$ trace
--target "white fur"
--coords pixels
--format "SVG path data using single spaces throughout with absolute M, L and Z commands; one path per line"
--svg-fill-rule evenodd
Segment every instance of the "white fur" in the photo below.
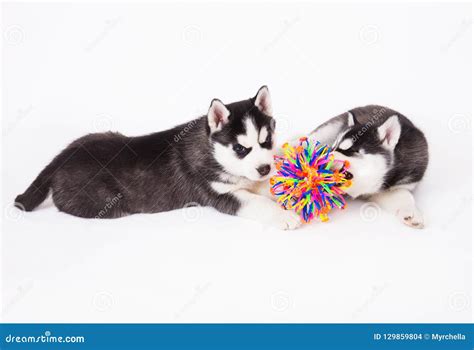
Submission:
M 268 181 L 259 182 L 255 182 L 240 178 L 229 176 L 225 173 L 221 177 L 223 181 L 229 182 L 212 182 L 211 186 L 213 190 L 220 194 L 231 193 L 239 200 L 241 207 L 237 213 L 238 216 L 258 221 L 263 224 L 276 227 L 283 230 L 294 229 L 301 225 L 301 221 L 297 215 L 292 211 L 286 211 L 273 201 L 269 190 L 270 186 Z M 266 196 L 260 195 L 265 193 Z
M 356 198 L 360 196 L 373 194 L 379 192 L 383 184 L 384 177 L 388 170 L 386 161 L 383 155 L 375 154 L 365 154 L 358 156 L 348 157 L 339 152 L 334 152 L 335 159 L 350 161 L 350 166 L 349 171 L 353 174 L 354 178 L 352 182 L 352 186 L 347 189 L 346 191 L 351 197 Z
M 225 170 L 220 176 L 220 181 L 215 181 L 210 184 L 212 189 L 219 194 L 232 193 L 242 205 L 236 215 L 251 219 L 275 226 L 281 229 L 293 229 L 301 225 L 299 217 L 292 211 L 286 211 L 268 197 L 270 195 L 269 190 L 268 178 L 272 175 L 274 168 L 273 156 L 275 152 L 274 148 L 269 150 L 261 147 L 260 143 L 265 142 L 270 131 L 265 127 L 259 131 L 256 126 L 250 118 L 245 119 L 246 134 L 237 136 L 237 141 L 243 146 L 252 149 L 242 160 L 237 156 L 231 145 L 225 146 L 219 143 L 214 143 L 214 158 Z M 222 102 L 218 100 L 213 100 L 208 115 L 208 122 L 212 133 L 222 129 L 223 125 L 228 122 L 230 113 Z M 259 90 L 255 99 L 255 104 L 261 112 L 269 116 L 272 116 L 271 99 L 268 89 L 265 85 Z M 271 165 L 271 170 L 269 174 L 262 177 L 256 169 L 263 165 Z M 260 194 L 263 189 L 267 190 L 266 197 Z
M 252 190 L 255 186 L 254 182 L 250 182 L 238 181 L 234 183 L 219 182 L 215 181 L 217 182 L 211 182 L 211 188 L 216 192 L 220 194 L 231 193 L 241 189 Z
M 338 147 L 342 150 L 348 150 L 353 144 L 353 140 L 351 139 L 345 139 L 340 143 Z
M 248 148 L 255 146 L 255 144 L 259 143 L 259 140 L 258 131 L 250 118 L 246 118 L 244 122 L 246 130 L 246 134 L 238 135 L 237 137 L 237 141 L 242 145 Z
M 239 199 L 241 206 L 237 214 L 238 216 L 259 221 L 266 225 L 271 225 L 284 230 L 298 228 L 301 224 L 301 220 L 295 212 L 291 210 L 284 210 L 280 205 L 268 198 L 250 192 L 245 190 L 239 190 L 232 193 Z
M 257 186 L 258 182 L 252 181 L 242 177 L 236 176 L 231 175 L 226 173 L 221 173 L 219 176 L 220 181 L 211 182 L 211 186 L 213 190 L 220 194 L 230 193 L 240 189 L 245 189 L 250 191 L 254 191 Z
M 271 190 L 271 186 L 269 181 L 263 181 L 256 183 L 254 187 L 252 188 L 252 192 L 272 199 L 272 200 L 276 200 L 275 196 L 271 193 L 270 188 Z M 272 176 L 276 174 L 276 170 L 275 168 L 271 174 Z
M 385 209 L 395 214 L 405 224 L 414 228 L 423 228 L 423 215 L 416 206 L 414 198 L 410 191 L 416 187 L 417 183 L 410 183 L 410 178 L 403 179 L 408 183 L 394 186 L 388 191 L 381 191 L 384 178 L 391 165 L 382 155 L 369 154 L 360 149 L 358 155 L 347 157 L 339 152 L 335 152 L 335 159 L 346 160 L 350 162 L 349 170 L 353 175 L 352 185 L 346 192 L 353 198 L 370 196 L 370 200 L 375 202 Z M 342 116 L 320 127 L 310 135 L 311 139 L 315 140 L 344 149 L 352 147 L 352 140 L 343 140 L 345 135 L 350 128 L 355 125 L 356 120 L 349 111 L 346 117 Z M 393 115 L 384 122 L 377 130 L 379 138 L 383 141 L 383 146 L 392 153 L 400 138 L 401 127 L 398 115 Z
M 266 127 L 262 127 L 260 131 L 258 139 L 259 143 L 263 143 L 265 142 L 267 138 L 269 133 L 267 128 Z
M 355 119 L 352 113 L 351 112 L 347 112 L 347 117 L 348 117 L 347 121 L 348 127 L 353 127 L 355 124 Z
M 240 186 L 232 183 L 218 182 L 212 182 L 211 184 L 211 188 L 216 192 L 220 194 L 230 193 L 236 190 L 240 189 Z
M 261 147 L 259 140 L 259 133 L 251 119 L 247 118 L 245 121 L 246 129 L 246 134 L 237 136 L 238 141 L 243 147 L 252 148 L 251 152 L 242 159 L 239 159 L 232 148 L 232 145 L 225 146 L 216 142 L 214 145 L 214 157 L 223 167 L 225 171 L 236 176 L 241 176 L 254 181 L 261 181 L 266 180 L 271 176 L 271 172 L 267 175 L 263 177 L 258 173 L 257 168 L 263 165 L 267 165 L 274 166 L 273 156 L 275 152 L 274 148 L 268 149 Z
M 416 206 L 414 197 L 410 191 L 401 188 L 395 189 L 392 188 L 391 190 L 375 194 L 369 199 L 376 203 L 381 207 L 397 216 L 403 223 L 411 227 L 420 229 L 424 227 L 423 215 Z

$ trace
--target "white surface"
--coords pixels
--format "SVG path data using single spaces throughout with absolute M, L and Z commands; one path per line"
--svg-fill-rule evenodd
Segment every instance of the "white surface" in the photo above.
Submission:
M 253 4 L 238 5 L 58 5 L 6 4 L 3 13 L 3 200 L 2 259 L 3 320 L 9 322 L 471 322 L 471 217 L 472 201 L 471 182 L 471 33 L 472 19 L 469 5 L 369 5 Z M 110 128 L 132 136 L 161 130 L 204 113 L 213 97 L 229 102 L 253 96 L 261 84 L 269 84 L 282 140 L 291 135 L 312 130 L 321 122 L 352 107 L 372 103 L 387 105 L 410 117 L 425 132 L 430 144 L 431 162 L 426 176 L 415 196 L 425 215 L 426 229 L 419 231 L 405 227 L 387 213 L 370 216 L 362 202 L 352 202 L 344 213 L 336 212 L 328 224 L 315 223 L 293 232 L 276 231 L 242 219 L 219 214 L 211 209 L 190 209 L 154 215 L 139 215 L 110 221 L 85 220 L 59 213 L 49 202 L 33 213 L 21 213 L 10 207 L 15 195 L 23 192 L 49 160 L 70 141 L 86 133 Z

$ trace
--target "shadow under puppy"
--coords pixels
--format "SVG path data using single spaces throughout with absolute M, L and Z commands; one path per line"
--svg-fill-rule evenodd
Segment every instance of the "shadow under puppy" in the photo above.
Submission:
M 423 177 L 428 164 L 429 157 L 427 141 L 423 133 L 405 116 L 389 108 L 376 105 L 371 105 L 353 109 L 331 119 L 314 130 L 309 136 L 313 139 L 332 146 L 335 150 L 335 158 L 349 161 L 351 165 L 349 170 L 353 176 L 353 185 L 345 191 L 353 198 L 364 198 L 376 203 L 381 207 L 396 215 L 404 224 L 414 228 L 423 228 L 424 224 L 423 215 L 416 205 L 412 192 Z
M 84 218 L 115 218 L 136 213 L 156 213 L 185 207 L 191 204 L 213 207 L 223 213 L 253 219 L 285 229 L 293 229 L 301 224 L 295 212 L 284 210 L 268 197 L 258 193 L 257 184 L 270 178 L 273 167 L 275 121 L 272 117 L 271 98 L 267 87 L 263 86 L 253 98 L 225 105 L 218 98 L 212 101 L 207 115 L 168 130 L 137 137 L 129 137 L 113 132 L 89 134 L 74 141 L 47 165 L 26 191 L 15 199 L 15 205 L 22 210 L 31 211 L 44 201 L 51 191 L 54 204 L 60 211 Z

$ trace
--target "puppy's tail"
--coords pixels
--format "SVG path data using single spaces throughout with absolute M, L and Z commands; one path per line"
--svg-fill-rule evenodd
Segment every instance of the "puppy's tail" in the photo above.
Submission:
M 53 176 L 59 164 L 60 156 L 57 156 L 51 163 L 44 168 L 33 182 L 27 189 L 23 194 L 18 195 L 15 199 L 14 205 L 18 208 L 25 211 L 31 211 L 43 202 L 46 198 L 48 196 L 52 181 Z

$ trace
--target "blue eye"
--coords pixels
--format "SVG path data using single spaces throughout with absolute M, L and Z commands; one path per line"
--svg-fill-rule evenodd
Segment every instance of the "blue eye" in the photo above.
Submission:
M 251 148 L 247 148 L 238 143 L 237 143 L 233 145 L 233 149 L 236 153 L 238 156 L 243 157 L 248 154 L 251 150 Z

